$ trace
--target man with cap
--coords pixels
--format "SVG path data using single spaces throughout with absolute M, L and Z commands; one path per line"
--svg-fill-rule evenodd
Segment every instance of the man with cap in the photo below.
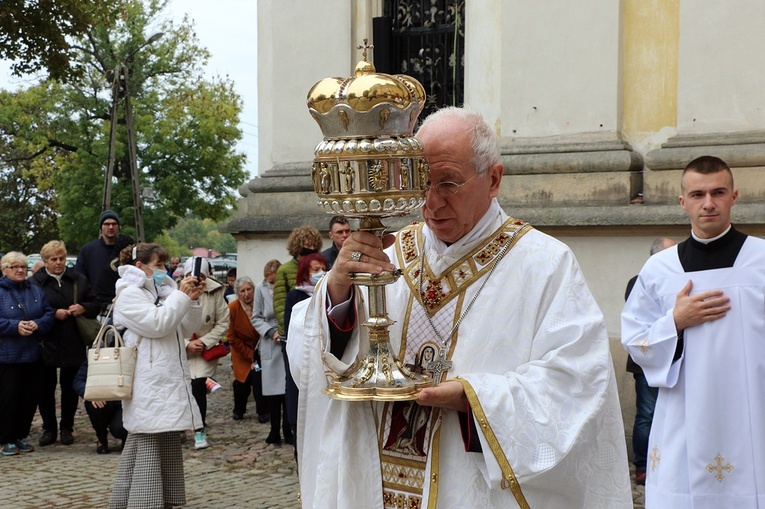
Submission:
M 100 276 L 104 268 L 108 267 L 110 262 L 119 255 L 115 246 L 115 242 L 120 230 L 120 221 L 117 213 L 111 210 L 106 210 L 101 215 L 99 221 L 99 225 L 101 232 L 101 237 L 86 244 L 80 249 L 74 270 L 86 276 L 92 288 L 98 288 L 99 284 Z M 102 304 L 109 304 L 109 302 L 102 302 Z

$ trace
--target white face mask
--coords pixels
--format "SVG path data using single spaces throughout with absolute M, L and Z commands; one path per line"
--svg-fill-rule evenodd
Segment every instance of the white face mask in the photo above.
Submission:
M 325 273 L 324 271 L 320 271 L 311 275 L 310 280 L 311 284 L 314 286 L 318 283 Z

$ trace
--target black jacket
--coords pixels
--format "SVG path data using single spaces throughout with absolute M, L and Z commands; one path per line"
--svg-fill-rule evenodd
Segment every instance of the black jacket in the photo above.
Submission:
M 101 307 L 86 277 L 68 267 L 62 275 L 60 286 L 55 277 L 49 275 L 44 266 L 30 278 L 32 283 L 41 287 L 54 311 L 74 304 L 74 282 L 77 281 L 77 303 L 82 305 L 85 309 L 84 317 L 95 318 L 98 314 Z M 86 347 L 79 334 L 74 316 L 70 316 L 63 321 L 56 319 L 52 330 L 47 336 L 45 341 L 55 342 L 58 361 L 57 366 L 80 366 L 86 359 Z

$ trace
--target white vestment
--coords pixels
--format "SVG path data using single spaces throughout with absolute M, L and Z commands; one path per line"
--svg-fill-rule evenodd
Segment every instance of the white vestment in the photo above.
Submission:
M 765 508 L 765 241 L 748 236 L 731 268 L 684 273 L 676 247 L 669 248 L 651 257 L 641 271 L 622 314 L 622 341 L 634 360 L 643 368 L 648 384 L 659 389 L 649 442 L 646 491 L 646 508 L 686 509 Z M 723 318 L 684 329 L 682 355 L 673 363 L 678 339 L 673 313 L 677 295 L 689 280 L 693 282 L 691 295 L 710 290 L 722 290 L 730 300 L 730 309 Z
M 326 375 L 342 373 L 369 349 L 367 328 L 357 326 L 341 360 L 330 354 L 326 291 L 322 280 L 313 298 L 295 307 L 289 332 L 288 351 L 292 373 L 299 388 L 298 447 L 302 507 L 307 508 L 334 508 L 431 507 L 459 509 L 520 507 L 513 492 L 518 490 L 531 508 L 632 508 L 624 432 L 607 336 L 601 312 L 590 293 L 573 254 L 565 245 L 527 226 L 496 267 L 448 348 L 453 367 L 445 378 L 462 378 L 476 422 L 482 453 L 466 452 L 456 411 L 445 410 L 402 415 L 416 431 L 432 416 L 432 427 L 418 437 L 425 442 L 415 446 L 416 438 L 399 441 L 391 431 L 391 403 L 334 401 L 321 392 L 328 384 Z M 508 219 L 494 201 L 488 213 L 464 239 L 449 247 L 436 239 L 424 224 L 402 229 L 387 255 L 406 274 L 387 288 L 387 311 L 396 324 L 391 327 L 391 346 L 411 367 L 423 363 L 425 348 L 439 345 L 418 295 L 413 299 L 412 285 L 443 290 L 433 306 L 432 320 L 444 338 L 471 301 L 494 262 L 499 247 L 522 223 Z M 385 445 L 410 449 L 415 455 L 425 448 L 424 474 L 393 457 Z M 421 499 L 411 500 L 393 492 L 413 477 L 422 481 Z M 366 320 L 363 296 L 356 292 L 357 324 Z M 427 255 L 424 278 L 418 278 L 423 238 Z

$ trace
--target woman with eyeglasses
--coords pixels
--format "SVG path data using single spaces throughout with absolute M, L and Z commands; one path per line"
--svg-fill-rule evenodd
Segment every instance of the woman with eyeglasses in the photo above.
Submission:
M 2 455 L 11 456 L 34 451 L 34 447 L 27 441 L 36 409 L 39 389 L 40 341 L 53 328 L 54 312 L 41 289 L 27 281 L 27 257 L 19 252 L 8 252 L 0 260 L 3 276 L 0 280 L 0 442 Z

